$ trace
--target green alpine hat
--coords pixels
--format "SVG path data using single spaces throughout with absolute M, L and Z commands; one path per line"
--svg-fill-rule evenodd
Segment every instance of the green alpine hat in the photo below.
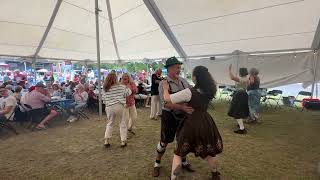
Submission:
M 179 65 L 183 64 L 183 63 L 179 61 L 176 57 L 171 57 L 166 60 L 165 68 L 167 68 L 173 65 L 179 64 Z

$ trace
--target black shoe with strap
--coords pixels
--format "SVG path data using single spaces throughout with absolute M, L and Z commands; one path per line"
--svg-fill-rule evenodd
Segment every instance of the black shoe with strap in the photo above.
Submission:
M 215 172 L 211 172 L 212 176 L 212 180 L 220 180 L 221 179 L 220 176 L 221 174 L 217 171 Z
M 247 134 L 247 130 L 246 129 L 240 130 L 242 129 L 237 129 L 239 130 L 235 130 L 234 133 L 241 134 Z
M 195 172 L 195 170 L 191 168 L 191 164 L 187 163 L 189 164 L 184 164 L 186 165 L 182 164 L 182 169 L 183 169 L 189 172 Z
M 108 143 L 106 144 L 104 144 L 105 149 L 106 148 L 110 148 L 112 146 Z
M 160 173 L 160 167 L 154 167 L 153 170 L 152 176 L 155 177 L 159 177 Z

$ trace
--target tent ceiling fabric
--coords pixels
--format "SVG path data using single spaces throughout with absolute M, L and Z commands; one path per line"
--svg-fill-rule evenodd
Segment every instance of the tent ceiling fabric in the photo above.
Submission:
M 243 0 L 239 1 L 229 0 L 199 0 L 195 1 L 175 0 L 156 0 L 156 3 L 173 32 L 188 56 L 231 53 L 235 50 L 239 50 L 247 52 L 303 48 L 311 48 L 312 41 L 317 27 L 320 15 L 320 0 Z
M 182 0 L 154 0 L 159 9 L 174 35 L 188 56 L 198 56 L 210 54 L 219 54 L 230 53 L 237 49 L 246 52 L 303 48 L 310 48 L 318 25 L 320 14 L 320 0 L 243 0 L 239 1 L 229 0 L 192 0 L 188 1 Z M 121 60 L 155 58 L 179 56 L 155 20 L 142 0 L 110 0 L 115 35 Z M 39 53 L 40 57 L 83 60 L 87 59 L 96 60 L 95 10 L 93 0 L 63 0 L 53 24 Z M 0 0 L 0 55 L 33 56 L 44 33 L 56 4 L 58 0 L 30 0 L 26 1 L 16 0 Z M 118 59 L 116 54 L 111 32 L 107 9 L 106 0 L 99 0 L 100 14 L 101 61 L 113 61 Z

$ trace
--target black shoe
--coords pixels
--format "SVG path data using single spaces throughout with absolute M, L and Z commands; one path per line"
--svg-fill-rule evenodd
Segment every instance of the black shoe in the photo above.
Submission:
M 104 144 L 105 149 L 106 148 L 110 148 L 111 146 L 109 143 L 108 144 Z
M 191 168 L 191 164 L 185 164 L 187 165 L 182 165 L 182 169 L 183 169 L 189 172 L 195 172 L 195 170 Z
M 220 180 L 220 174 L 217 170 L 217 172 L 212 172 L 212 180 Z
M 160 174 L 160 167 L 154 167 L 152 175 L 154 177 L 158 177 Z
M 129 130 L 127 131 L 133 135 L 136 135 L 134 131 L 132 130 Z
M 246 129 L 240 130 L 242 129 L 237 129 L 239 130 L 235 130 L 234 133 L 241 134 L 247 134 L 247 133 Z

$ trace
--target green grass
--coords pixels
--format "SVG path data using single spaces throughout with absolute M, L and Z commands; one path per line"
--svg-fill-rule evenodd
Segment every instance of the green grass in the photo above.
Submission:
M 54 180 L 61 179 L 71 180 L 86 179 L 152 179 L 151 174 L 155 156 L 155 147 L 159 139 L 160 121 L 148 120 L 149 108 L 138 109 L 138 122 L 135 136 L 130 136 L 128 147 L 124 149 L 120 148 L 118 124 L 114 129 L 114 135 L 111 148 L 107 150 L 103 148 L 103 138 L 106 122 L 106 115 L 100 121 L 96 114 L 91 113 L 92 119 L 88 120 L 81 120 L 72 124 L 68 124 L 64 121 L 54 122 L 51 128 L 45 131 L 31 132 L 22 128 L 18 128 L 20 134 L 16 136 L 4 131 L 0 132 L 0 179 L 8 180 L 15 179 L 50 179 Z M 319 179 L 317 172 L 317 166 L 320 161 L 320 113 L 300 112 L 283 108 L 282 110 L 262 109 L 260 123 L 253 125 L 245 125 L 248 130 L 248 135 L 238 135 L 233 133 L 237 123 L 225 115 L 229 106 L 223 103 L 219 102 L 214 105 L 215 109 L 210 111 L 215 120 L 224 140 L 224 152 L 219 156 L 219 168 L 223 179 L 250 179 L 254 180 L 267 179 Z M 184 179 L 206 179 L 210 177 L 206 162 L 191 154 L 187 157 L 197 171 L 196 173 L 184 173 Z M 170 144 L 162 162 L 161 177 L 156 179 L 169 179 L 174 144 Z

